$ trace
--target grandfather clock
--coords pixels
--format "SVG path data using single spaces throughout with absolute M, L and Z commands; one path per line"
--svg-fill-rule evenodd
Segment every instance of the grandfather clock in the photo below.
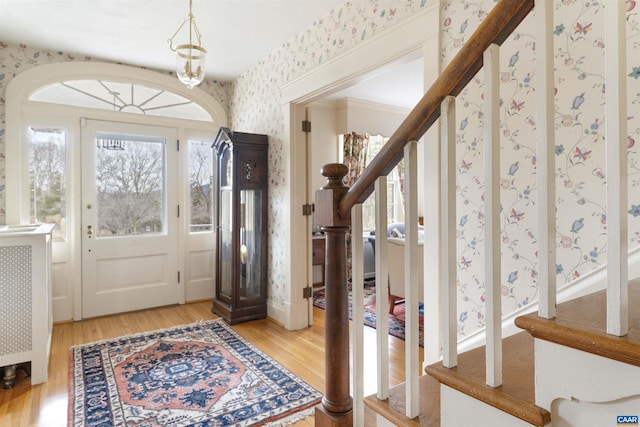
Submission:
M 216 227 L 216 283 L 212 312 L 222 317 L 231 325 L 244 321 L 266 318 L 267 278 L 267 183 L 268 139 L 266 135 L 262 135 L 230 131 L 226 128 L 221 128 L 214 142 L 213 147 L 216 154 L 217 170 L 216 196 L 217 202 Z

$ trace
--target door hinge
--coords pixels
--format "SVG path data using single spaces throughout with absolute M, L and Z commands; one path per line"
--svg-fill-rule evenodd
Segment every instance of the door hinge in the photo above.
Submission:
M 307 299 L 312 298 L 313 294 L 312 287 L 310 286 L 306 286 L 308 287 L 303 288 L 303 298 Z
M 312 132 L 311 131 L 311 122 L 307 120 L 303 120 L 305 121 L 302 121 L 302 131 L 306 133 Z
M 180 215 L 180 206 L 178 203 L 177 208 L 177 216 L 179 219 Z
M 177 281 L 179 285 L 180 282 L 180 271 L 178 271 L 177 274 Z
M 178 138 L 177 143 L 177 151 L 180 151 L 180 142 Z
M 314 210 L 314 204 L 304 204 L 302 207 L 302 215 L 305 216 L 311 216 Z

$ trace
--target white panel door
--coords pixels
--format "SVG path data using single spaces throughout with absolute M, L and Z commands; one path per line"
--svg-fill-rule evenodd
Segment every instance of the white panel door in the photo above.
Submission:
M 82 292 L 84 318 L 179 303 L 178 264 L 177 144 L 177 129 L 90 120 L 86 120 L 82 128 Z

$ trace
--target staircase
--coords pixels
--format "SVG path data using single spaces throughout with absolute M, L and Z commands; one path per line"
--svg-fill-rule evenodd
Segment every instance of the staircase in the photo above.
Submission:
M 420 377 L 420 412 L 418 418 L 410 419 L 404 416 L 404 389 L 401 385 L 391 390 L 389 399 L 379 400 L 375 395 L 365 398 L 365 405 L 394 425 L 432 427 L 441 426 L 441 415 L 444 419 L 443 425 L 534 426 L 560 425 L 565 426 L 617 425 L 617 416 L 638 416 L 640 411 L 640 311 L 631 312 L 629 333 L 624 337 L 616 337 L 606 333 L 606 293 L 602 291 L 558 305 L 557 319 L 541 319 L 536 313 L 518 317 L 515 323 L 525 331 L 504 339 L 504 380 L 502 386 L 496 388 L 488 387 L 485 382 L 485 348 L 479 348 L 460 354 L 457 367 L 449 369 L 437 363 L 426 368 L 427 375 Z M 640 279 L 629 282 L 629 300 L 631 307 L 640 304 Z M 602 408 L 606 402 L 612 402 L 610 409 Z M 534 340 L 538 348 L 534 352 Z
M 554 101 L 553 0 L 536 0 L 536 104 L 536 159 L 538 223 L 538 312 L 518 317 L 515 324 L 525 331 L 503 338 L 500 271 L 501 267 L 499 145 L 499 47 L 534 8 L 534 0 L 500 0 L 353 186 L 347 189 L 341 181 L 348 171 L 343 164 L 326 165 L 322 171 L 328 183 L 316 193 L 316 219 L 326 233 L 325 283 L 326 287 L 326 395 L 316 410 L 316 426 L 364 426 L 364 405 L 378 415 L 377 425 L 464 426 L 552 426 L 563 427 L 625 425 L 637 425 L 640 414 L 640 311 L 629 308 L 640 306 L 640 280 L 628 281 L 627 225 L 626 118 L 624 56 L 627 48 L 623 30 L 625 19 L 623 2 L 606 3 L 607 46 L 613 53 L 607 57 L 607 142 L 607 195 L 607 284 L 603 291 L 557 304 L 555 245 L 556 241 L 555 207 L 554 124 Z M 354 287 L 352 338 L 349 323 L 345 241 L 348 230 L 354 235 L 361 235 L 362 203 L 376 191 L 376 229 L 386 229 L 386 176 L 400 161 L 404 161 L 406 178 L 405 209 L 406 383 L 390 389 L 388 382 L 388 345 L 386 310 L 377 310 L 378 392 L 365 398 L 362 385 L 362 363 L 364 358 L 361 332 L 362 312 L 358 287 Z M 455 98 L 472 79 L 484 77 L 485 223 L 484 244 L 486 296 L 486 346 L 458 354 L 457 327 L 456 245 Z M 418 283 L 418 263 L 425 261 L 417 258 L 417 172 L 416 143 L 435 122 L 440 118 L 440 164 L 438 259 L 437 283 Z M 418 286 L 437 286 L 440 340 L 433 336 L 427 338 L 439 356 L 439 361 L 421 368 L 418 358 Z M 376 239 L 376 281 L 383 284 L 388 273 L 384 236 Z M 352 279 L 355 284 L 363 281 L 361 239 L 352 239 Z M 377 287 L 377 307 L 387 307 L 388 299 L 383 286 Z

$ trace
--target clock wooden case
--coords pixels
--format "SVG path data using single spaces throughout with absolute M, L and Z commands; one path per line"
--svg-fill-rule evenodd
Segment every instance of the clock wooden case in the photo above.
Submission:
M 222 317 L 230 324 L 267 317 L 267 239 L 268 137 L 264 135 L 230 131 L 226 128 L 221 128 L 214 142 L 213 147 L 216 154 L 216 177 L 215 206 L 217 206 L 216 221 L 216 283 L 212 312 Z

